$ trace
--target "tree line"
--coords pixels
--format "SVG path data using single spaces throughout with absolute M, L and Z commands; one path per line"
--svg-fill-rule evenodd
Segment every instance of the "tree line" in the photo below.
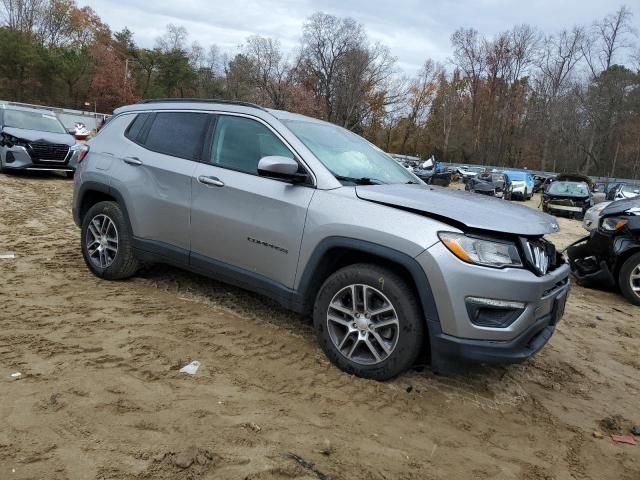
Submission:
M 357 132 L 388 152 L 437 158 L 446 161 L 558 171 L 576 171 L 592 175 L 640 177 L 640 49 L 631 11 L 624 6 L 591 24 L 545 33 L 530 25 L 518 25 L 490 38 L 471 28 L 460 28 L 451 35 L 452 56 L 444 65 L 427 58 L 416 76 L 403 75 L 388 47 L 370 40 L 364 27 L 355 20 L 317 12 L 304 21 L 299 48 L 287 55 L 277 39 L 251 35 L 233 54 L 191 41 L 185 27 L 170 24 L 153 48 L 139 48 L 130 29 L 113 32 L 90 7 L 78 7 L 74 0 L 0 0 L 0 99 L 84 109 L 88 103 L 103 113 L 143 98 L 172 97 L 218 98 L 247 101 L 322 118 Z

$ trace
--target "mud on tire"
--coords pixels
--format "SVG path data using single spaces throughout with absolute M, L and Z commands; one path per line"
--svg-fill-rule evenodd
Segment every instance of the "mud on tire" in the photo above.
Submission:
M 140 266 L 133 253 L 133 239 L 130 227 L 121 209 L 117 203 L 112 201 L 104 201 L 93 205 L 85 215 L 82 221 L 81 232 L 81 246 L 84 260 L 89 269 L 97 276 L 109 280 L 119 280 L 128 278 L 134 275 Z M 111 237 L 117 237 L 117 252 L 102 266 L 96 264 L 92 259 L 90 254 L 87 240 L 91 241 L 94 235 L 89 232 L 90 225 L 94 219 L 103 219 L 107 218 L 112 222 L 114 227 L 111 231 Z M 95 224 L 91 228 L 95 229 Z M 113 235 L 114 230 L 117 234 Z
M 370 264 L 355 264 L 338 270 L 327 279 L 320 289 L 315 302 L 313 314 L 314 325 L 320 345 L 331 362 L 344 371 L 360 377 L 378 380 L 386 380 L 401 374 L 413 365 L 425 342 L 425 324 L 417 296 L 412 287 L 400 276 L 389 269 Z M 367 320 L 355 311 L 368 311 Z M 371 351 L 377 350 L 378 358 Z M 356 300 L 353 300 L 354 287 Z M 348 331 L 351 335 L 347 340 Z M 368 320 L 369 326 L 364 325 Z

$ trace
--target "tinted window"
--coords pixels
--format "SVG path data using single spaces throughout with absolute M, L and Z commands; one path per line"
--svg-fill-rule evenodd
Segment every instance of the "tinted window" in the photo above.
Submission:
M 149 114 L 138 114 L 130 124 L 125 133 L 126 137 L 135 142 L 138 142 L 139 136 L 142 129 L 147 118 L 148 118 Z
M 257 168 L 259 160 L 264 157 L 276 155 L 294 158 L 292 153 L 268 128 L 256 121 L 244 117 L 228 116 L 222 116 L 218 117 L 211 155 L 211 163 L 219 166 L 257 175 Z
M 196 160 L 200 159 L 203 144 L 210 118 L 209 114 L 201 113 L 171 112 L 157 113 L 155 117 L 144 142 L 144 146 L 150 150 L 157 152 L 190 160 Z

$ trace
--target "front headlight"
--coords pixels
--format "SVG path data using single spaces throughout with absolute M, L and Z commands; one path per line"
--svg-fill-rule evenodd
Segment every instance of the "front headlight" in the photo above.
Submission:
M 479 265 L 499 268 L 500 267 L 521 267 L 522 263 L 516 246 L 512 243 L 475 238 L 461 234 L 449 232 L 440 232 L 438 236 L 445 246 L 457 257 L 465 262 Z
M 601 226 L 602 230 L 607 232 L 611 232 L 619 230 L 626 225 L 628 221 L 624 219 L 613 217 L 608 217 L 603 220 Z

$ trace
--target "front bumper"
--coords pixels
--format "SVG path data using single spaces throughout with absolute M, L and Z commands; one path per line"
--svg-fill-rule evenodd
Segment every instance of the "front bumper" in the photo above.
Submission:
M 497 269 L 473 265 L 463 262 L 450 253 L 442 243 L 438 242 L 417 257 L 429 280 L 437 308 L 439 320 L 428 319 L 432 357 L 456 358 L 479 362 L 500 362 L 509 363 L 523 360 L 534 354 L 548 341 L 564 311 L 564 306 L 569 290 L 569 266 L 564 264 L 540 278 L 526 269 L 513 268 Z M 469 296 L 523 304 L 522 310 L 515 319 L 503 327 L 485 326 L 472 322 L 467 307 Z
M 515 181 L 512 185 L 511 193 L 514 194 L 523 196 L 525 195 L 525 191 L 527 187 L 525 183 L 520 184 L 516 184 Z
M 53 171 L 74 172 L 77 166 L 78 155 L 79 151 L 71 147 L 68 154 L 64 161 L 45 161 L 47 160 L 34 161 L 24 146 L 14 146 L 12 147 L 0 147 L 0 165 L 4 170 L 25 171 Z

